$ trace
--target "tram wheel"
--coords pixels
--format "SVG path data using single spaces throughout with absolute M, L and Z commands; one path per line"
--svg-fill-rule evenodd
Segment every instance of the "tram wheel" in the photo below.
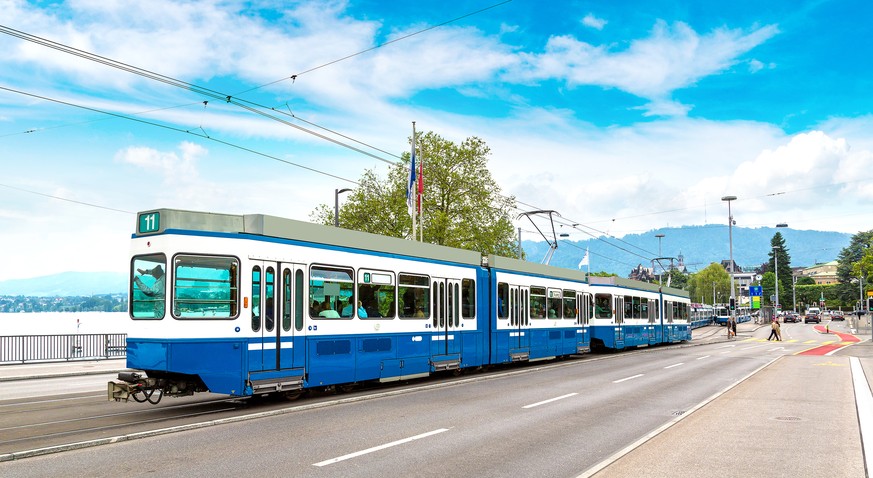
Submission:
M 304 390 L 300 389 L 299 390 L 295 390 L 291 391 L 283 392 L 283 396 L 286 400 L 291 401 L 297 400 L 299 398 L 303 395 L 304 391 Z

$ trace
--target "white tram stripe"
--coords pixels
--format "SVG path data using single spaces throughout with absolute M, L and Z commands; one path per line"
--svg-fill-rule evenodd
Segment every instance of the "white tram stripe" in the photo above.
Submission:
M 641 377 L 645 374 L 638 374 L 633 376 L 632 376 L 617 380 L 613 381 L 613 383 L 619 383 L 637 378 Z
M 679 366 L 684 365 L 684 363 L 677 363 L 672 365 L 664 367 L 664 369 L 668 369 Z
M 374 452 L 413 441 L 441 433 L 450 430 L 448 429 L 443 428 L 432 431 L 381 445 L 349 454 L 312 464 L 316 466 L 320 467 L 346 460 Z
M 539 402 L 527 405 L 522 407 L 523 409 L 527 409 L 536 407 L 545 404 L 559 400 L 573 396 L 579 393 L 572 393 L 557 397 Z

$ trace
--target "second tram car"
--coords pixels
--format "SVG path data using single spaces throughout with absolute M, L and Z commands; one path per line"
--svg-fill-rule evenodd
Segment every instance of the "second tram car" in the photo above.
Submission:
M 243 397 L 274 392 L 294 396 L 309 388 L 347 386 L 366 381 L 390 381 L 426 376 L 435 372 L 555 358 L 589 351 L 591 346 L 616 349 L 690 340 L 689 299 L 683 291 L 617 278 L 588 278 L 581 272 L 480 253 L 263 215 L 233 215 L 166 209 L 140 212 L 131 246 L 127 367 L 142 372 L 127 372 L 109 384 L 109 399 L 158 401 L 162 395 L 179 396 L 205 391 Z

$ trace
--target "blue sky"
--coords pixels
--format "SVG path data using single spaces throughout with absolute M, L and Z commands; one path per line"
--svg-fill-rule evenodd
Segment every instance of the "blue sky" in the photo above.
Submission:
M 64 271 L 124 271 L 136 211 L 164 207 L 234 213 L 265 213 L 307 220 L 318 204 L 332 204 L 334 188 L 351 187 L 367 168 L 384 176 L 391 162 L 407 149 L 412 124 L 457 142 L 476 135 L 491 147 L 489 166 L 503 193 L 518 197 L 520 210 L 553 209 L 577 228 L 572 237 L 581 240 L 603 232 L 619 237 L 663 227 L 726 223 L 727 211 L 722 195 L 738 196 L 732 207 L 738 227 L 766 227 L 785 222 L 792 228 L 853 233 L 873 228 L 873 74 L 871 60 L 873 4 L 868 1 L 684 1 L 438 1 L 220 2 L 79 0 L 64 2 L 0 1 L 0 165 L 0 280 L 39 276 Z M 375 158 L 224 102 L 74 56 L 12 35 L 16 30 L 270 108 L 283 119 L 348 144 L 354 144 L 313 124 L 364 143 Z M 134 116 L 152 124 L 121 119 L 97 111 Z

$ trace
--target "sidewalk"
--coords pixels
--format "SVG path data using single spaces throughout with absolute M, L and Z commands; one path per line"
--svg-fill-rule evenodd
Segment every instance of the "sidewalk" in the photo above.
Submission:
M 870 477 L 873 469 L 873 344 L 861 336 L 862 343 L 839 348 L 833 355 L 789 355 L 781 357 L 696 409 L 692 410 L 601 463 L 582 476 L 601 478 L 635 476 L 658 477 L 707 477 L 728 478 L 808 476 Z M 727 340 L 724 327 L 714 333 L 706 326 L 692 342 L 707 343 Z M 745 323 L 738 325 L 738 341 L 751 337 L 757 328 L 770 326 Z M 825 334 L 825 327 L 817 328 L 825 336 L 833 335 L 835 343 L 847 343 L 838 334 Z

